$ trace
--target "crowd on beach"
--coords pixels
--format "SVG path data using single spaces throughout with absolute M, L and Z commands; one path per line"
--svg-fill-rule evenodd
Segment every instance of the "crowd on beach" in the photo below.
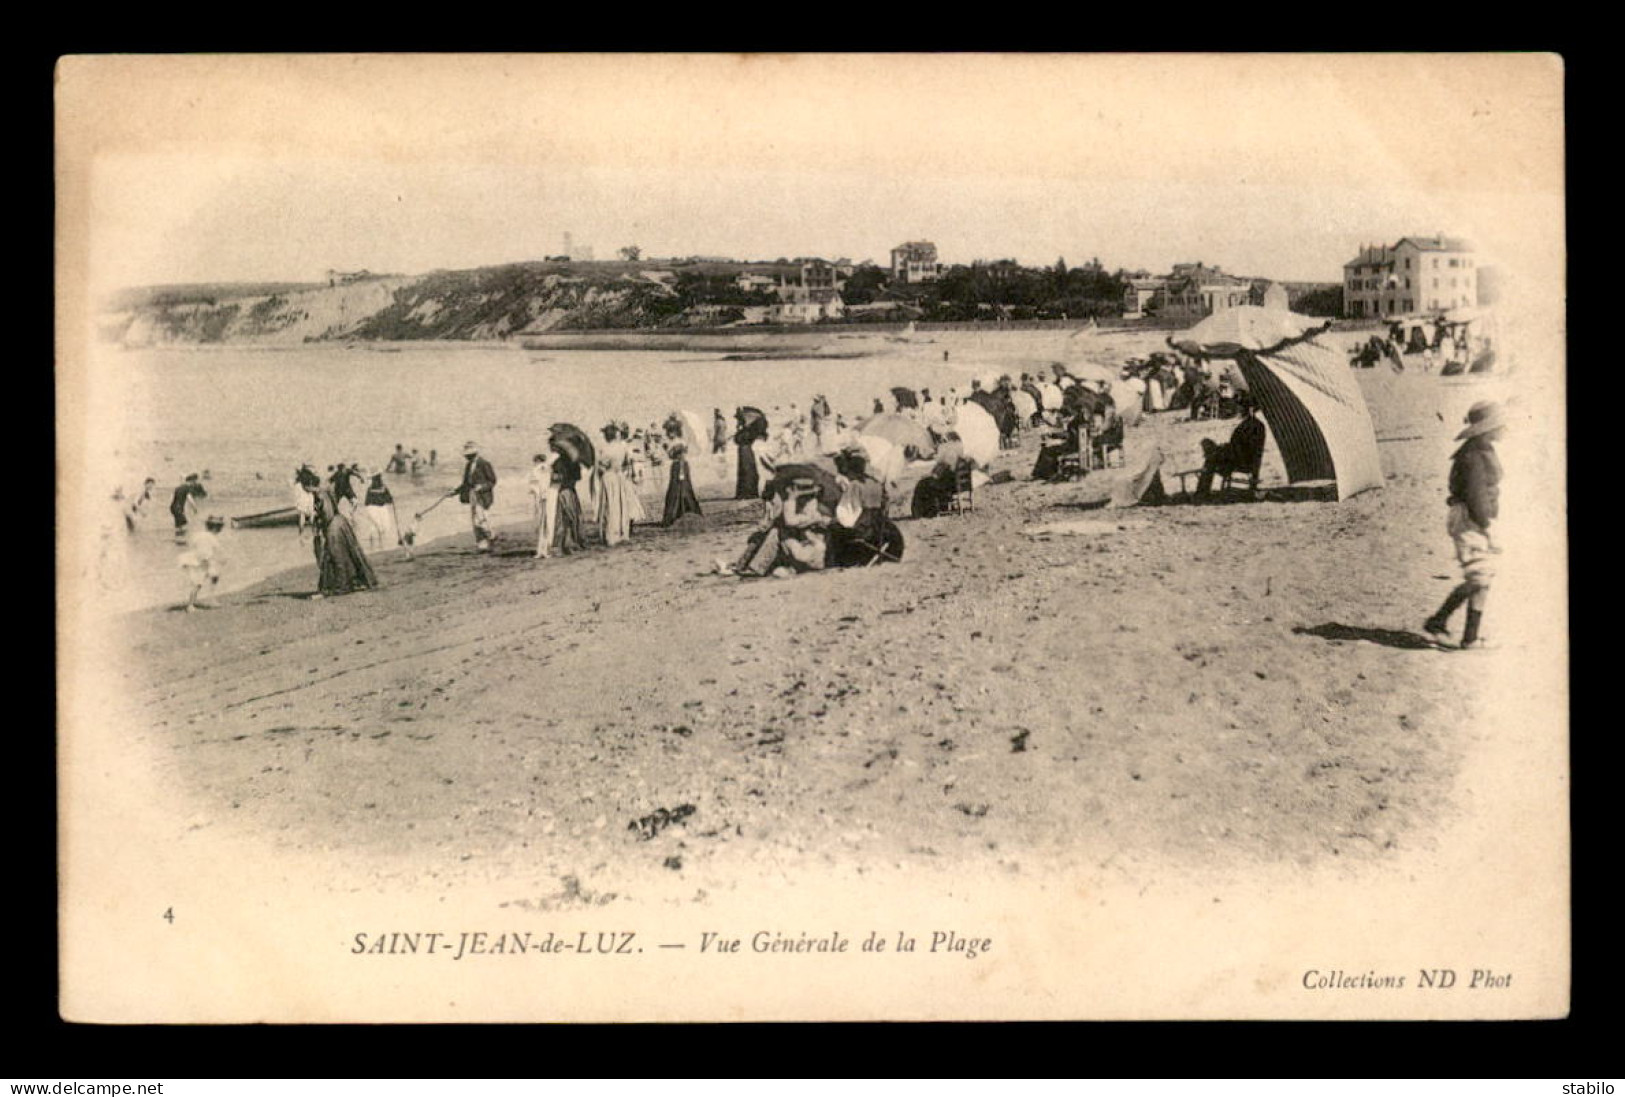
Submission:
M 803 408 L 736 407 L 731 418 L 713 407 L 709 424 L 693 412 L 677 412 L 637 430 L 623 419 L 606 423 L 596 441 L 572 424 L 553 424 L 526 477 L 537 560 L 625 544 L 636 526 L 651 524 L 638 490 L 664 467 L 667 489 L 658 524 L 668 528 L 703 514 L 695 484 L 695 461 L 723 461 L 731 445 L 736 456 L 735 499 L 760 502 L 762 515 L 738 560 L 717 562 L 717 570 L 742 576 L 787 576 L 822 568 L 900 561 L 905 540 L 888 513 L 904 468 L 919 463 L 907 513 L 921 519 L 949 512 L 987 478 L 986 467 L 998 451 L 1016 446 L 1023 431 L 1046 429 L 1034 477 L 1055 480 L 1107 465 L 1123 448 L 1124 424 L 1107 378 L 1086 382 L 1057 363 L 1053 376 L 990 374 L 940 393 L 898 387 L 874 398 L 866 413 L 838 411 L 819 393 Z M 350 460 L 327 466 L 325 476 L 307 461 L 292 476 L 296 531 L 309 539 L 318 569 L 316 598 L 377 588 L 378 579 L 366 553 L 399 547 L 411 555 L 423 516 L 451 498 L 467 509 L 476 552 L 492 552 L 497 538 L 491 519 L 498 473 L 477 442 L 469 441 L 459 484 L 404 521 L 385 475 L 420 479 L 438 464 L 438 452 L 397 445 L 376 472 Z M 188 476 L 173 492 L 170 511 L 190 588 L 187 609 L 208 605 L 201 595 L 220 582 L 222 518 L 211 516 L 198 529 L 193 521 L 206 495 L 207 470 Z M 1212 383 L 1204 372 L 1158 355 L 1148 362 L 1131 361 L 1117 377 L 1150 412 L 1190 406 L 1194 416 L 1213 399 L 1216 416 L 1231 397 L 1229 376 Z M 122 504 L 131 531 L 156 494 L 150 477 L 137 497 Z
M 1267 434 L 1255 403 L 1230 366 L 1156 352 L 1117 368 L 1089 367 L 1083 377 L 1056 363 L 1052 374 L 988 375 L 942 393 L 898 387 L 874 399 L 865 416 L 837 413 L 820 393 L 803 409 L 736 407 L 731 419 L 714 407 L 709 424 L 690 411 L 633 430 L 625 420 L 606 423 L 597 442 L 572 424 L 554 423 L 526 478 L 537 560 L 624 545 L 638 525 L 652 524 L 638 490 L 658 467 L 668 470 L 660 526 L 674 527 L 703 514 L 695 484 L 696 461 L 724 462 L 730 445 L 735 451 L 734 499 L 760 504 L 759 519 L 737 558 L 716 560 L 715 572 L 747 578 L 790 577 L 810 571 L 898 562 L 904 557 L 905 537 L 889 515 L 905 468 L 916 474 L 907 513 L 918 520 L 964 509 L 976 489 L 989 482 L 988 465 L 998 451 L 1016 447 L 1024 431 L 1041 431 L 1032 479 L 1062 482 L 1122 463 L 1126 429 L 1144 415 L 1181 414 L 1192 420 L 1239 418 L 1228 442 L 1203 439 L 1196 497 L 1208 498 L 1214 478 L 1249 474 L 1255 495 Z M 498 482 L 497 470 L 476 442 L 465 443 L 459 483 L 403 522 L 385 474 L 420 479 L 439 459 L 399 445 L 376 473 L 350 461 L 328 466 L 325 478 L 307 461 L 293 475 L 299 538 L 309 537 L 319 575 L 314 599 L 379 587 L 366 552 L 400 547 L 410 556 L 425 514 L 452 498 L 467 509 L 476 553 L 491 553 L 498 539 L 491 518 Z M 1425 625 L 1427 634 L 1442 639 L 1455 608 L 1467 604 L 1470 616 L 1461 647 L 1482 646 L 1479 629 L 1496 550 L 1489 536 L 1500 472 L 1492 448 L 1503 426 L 1499 407 L 1475 404 L 1452 466 L 1449 528 L 1465 581 Z M 221 581 L 223 519 L 210 515 L 199 530 L 193 520 L 207 495 L 205 471 L 188 475 L 171 493 L 169 509 L 189 590 L 185 609 L 207 607 L 205 595 Z M 150 476 L 134 496 L 114 492 L 126 527 L 133 533 L 160 494 Z
M 1486 372 L 1494 368 L 1495 356 L 1492 339 L 1487 335 L 1472 336 L 1470 321 L 1452 321 L 1442 318 L 1415 317 L 1389 320 L 1385 334 L 1373 334 L 1354 350 L 1349 363 L 1356 368 L 1373 368 L 1384 361 L 1397 373 L 1406 369 L 1406 357 L 1419 358 L 1421 372 L 1430 374 L 1437 370 L 1442 376 Z

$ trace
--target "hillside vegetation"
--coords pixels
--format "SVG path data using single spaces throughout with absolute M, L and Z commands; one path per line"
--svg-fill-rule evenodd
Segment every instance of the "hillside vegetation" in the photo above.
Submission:
M 774 278 L 798 274 L 795 264 L 606 262 L 574 264 L 553 260 L 419 275 L 366 276 L 328 284 L 198 284 L 144 287 L 124 291 L 109 302 L 100 322 L 102 337 L 129 346 L 201 343 L 296 344 L 321 341 L 494 340 L 553 332 L 717 326 L 740 322 L 774 300 L 767 292 L 741 290 L 735 279 L 744 270 Z M 1109 318 L 1121 315 L 1124 276 L 1089 267 L 1024 268 L 1008 260 L 986 265 L 949 268 L 938 281 L 921 285 L 889 285 L 884 269 L 860 266 L 847 281 L 844 293 L 849 306 L 868 306 L 846 320 L 1009 321 Z M 1309 286 L 1301 286 L 1294 295 L 1310 304 Z

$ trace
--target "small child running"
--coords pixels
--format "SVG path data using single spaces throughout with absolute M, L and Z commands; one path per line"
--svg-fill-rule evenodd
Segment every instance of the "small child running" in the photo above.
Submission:
M 187 551 L 180 555 L 179 564 L 191 585 L 184 611 L 192 612 L 200 608 L 216 608 L 212 602 L 204 601 L 199 597 L 206 585 L 212 590 L 218 587 L 223 557 L 220 548 L 220 534 L 224 528 L 224 519 L 211 515 L 205 522 L 205 530 L 191 532 Z

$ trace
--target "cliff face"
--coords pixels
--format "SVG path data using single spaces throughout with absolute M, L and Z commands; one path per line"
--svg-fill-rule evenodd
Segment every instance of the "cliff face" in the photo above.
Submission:
M 105 315 L 100 329 L 106 338 L 132 346 L 197 343 L 295 344 L 331 340 L 409 340 L 432 339 L 493 340 L 556 330 L 663 326 L 687 322 L 671 291 L 646 279 L 604 276 L 579 278 L 542 265 L 519 265 L 407 277 L 385 277 L 269 295 L 145 305 Z

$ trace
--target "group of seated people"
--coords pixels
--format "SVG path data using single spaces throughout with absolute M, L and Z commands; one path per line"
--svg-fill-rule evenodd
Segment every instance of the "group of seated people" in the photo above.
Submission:
M 1106 467 L 1111 451 L 1121 451 L 1124 443 L 1124 422 L 1117 409 L 1106 382 L 1099 382 L 1094 388 L 1081 384 L 1072 385 L 1067 389 L 1062 428 L 1045 435 L 1032 474 L 1033 479 L 1053 481 L 1069 478 L 1075 468 L 1079 475 L 1086 475 L 1091 468 Z
M 760 526 L 749 536 L 745 550 L 735 561 L 716 561 L 717 572 L 745 577 L 789 577 L 808 571 L 902 561 L 904 538 L 895 523 L 885 516 L 888 500 L 885 485 L 869 472 L 867 454 L 855 446 L 841 450 L 834 458 L 838 476 L 832 481 L 795 473 L 807 466 L 789 466 L 771 479 L 764 491 L 764 515 Z

